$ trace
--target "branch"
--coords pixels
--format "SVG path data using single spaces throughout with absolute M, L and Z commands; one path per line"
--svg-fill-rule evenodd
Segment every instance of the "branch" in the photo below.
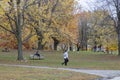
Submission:
M 0 26 L 1 28 L 5 30 L 11 32 L 9 33 L 16 34 L 14 32 L 8 29 L 1 25 Z
M 15 21 L 11 16 L 10 18 L 9 13 L 5 13 L 5 17 L 6 15 L 8 19 L 10 19 L 15 22 Z
M 54 4 L 52 9 L 51 12 L 53 13 L 55 11 L 57 4 L 58 6 L 58 1 L 60 0 L 57 0 L 55 4 Z
M 25 8 L 28 8 L 29 6 L 38 4 L 39 3 L 35 0 L 33 2 L 25 6 Z M 27 2 L 27 1 L 26 0 L 26 2 Z
M 36 33 L 32 34 L 32 30 L 31 32 L 23 41 L 23 43 L 28 41 L 31 37 L 35 35 L 35 34 Z
M 52 15 L 55 11 L 57 4 L 58 6 L 58 1 L 60 0 L 57 0 L 55 4 L 53 6 L 51 10 L 51 16 L 49 20 L 47 21 L 49 22 L 47 26 L 48 27 L 51 25 L 52 21 Z

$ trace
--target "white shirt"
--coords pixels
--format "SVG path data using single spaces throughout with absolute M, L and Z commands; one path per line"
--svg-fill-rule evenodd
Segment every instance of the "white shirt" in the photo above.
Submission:
M 67 57 L 68 59 L 68 52 L 64 52 L 63 56 L 65 60 Z

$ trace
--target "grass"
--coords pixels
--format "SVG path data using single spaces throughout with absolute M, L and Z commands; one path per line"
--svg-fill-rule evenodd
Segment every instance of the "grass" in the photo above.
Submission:
M 120 69 L 120 57 L 115 55 L 105 54 L 100 52 L 96 52 L 96 53 L 88 51 L 89 52 L 83 51 L 79 51 L 81 52 L 69 52 L 69 62 L 67 67 L 72 68 L 79 68 L 94 69 Z M 21 64 L 30 65 L 43 66 L 58 67 L 66 67 L 61 65 L 61 64 L 63 61 L 63 53 L 59 51 L 58 52 L 56 51 L 43 51 L 39 52 L 46 58 L 43 60 L 30 60 L 29 58 L 30 54 L 34 54 L 36 52 L 34 51 L 24 51 L 24 58 L 26 58 L 26 61 L 20 62 L 21 61 L 17 61 L 17 51 L 13 50 L 13 51 L 7 53 L 3 52 L 0 52 L 0 63 L 13 64 Z
M 69 71 L 61 70 L 62 71 L 58 70 L 44 69 L 27 68 L 15 67 L 14 67 L 0 66 L 0 80 L 89 80 L 97 78 L 96 76 L 89 75 L 87 74 L 77 73 Z
M 36 52 L 34 51 L 25 51 L 23 52 L 24 58 L 27 60 L 23 61 L 17 61 L 17 52 L 16 50 L 12 50 L 9 52 L 0 52 L 0 64 L 22 64 L 27 65 L 42 66 L 57 67 L 74 68 L 92 69 L 107 69 L 116 70 L 120 69 L 120 57 L 115 54 L 114 55 L 101 53 L 102 52 L 95 52 L 95 53 L 90 51 L 70 52 L 69 53 L 69 61 L 68 66 L 62 66 L 61 64 L 63 61 L 63 53 L 59 51 L 43 51 L 39 52 L 46 58 L 43 60 L 30 60 L 29 58 L 30 54 L 34 54 Z M 67 71 L 54 70 L 44 69 L 23 68 L 15 67 L 10 67 L 0 66 L 0 80 L 88 80 L 96 78 L 96 76 L 92 76 L 90 75 L 73 72 Z

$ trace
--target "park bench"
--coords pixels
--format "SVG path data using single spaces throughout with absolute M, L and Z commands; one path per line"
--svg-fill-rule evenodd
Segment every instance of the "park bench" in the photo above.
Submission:
M 5 48 L 1 51 L 4 52 L 9 52 L 10 51 L 9 48 Z
M 29 58 L 32 60 L 43 60 L 44 58 L 41 54 L 40 57 L 36 55 L 32 54 L 31 54 Z

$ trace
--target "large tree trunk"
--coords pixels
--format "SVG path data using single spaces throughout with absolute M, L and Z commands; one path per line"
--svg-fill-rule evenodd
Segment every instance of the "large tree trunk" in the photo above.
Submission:
M 59 41 L 54 37 L 51 38 L 54 40 L 54 50 L 57 50 L 57 45 L 58 47 Z
M 18 45 L 18 56 L 17 60 L 23 60 L 23 56 L 22 47 L 22 41 L 20 35 L 17 37 Z
M 23 56 L 22 47 L 22 39 L 21 32 L 22 34 L 21 29 L 21 27 L 19 23 L 18 23 L 17 28 L 17 35 L 16 39 L 17 37 L 18 47 L 18 58 L 16 59 L 21 60 L 23 60 Z M 19 22 L 19 20 L 17 21 Z

